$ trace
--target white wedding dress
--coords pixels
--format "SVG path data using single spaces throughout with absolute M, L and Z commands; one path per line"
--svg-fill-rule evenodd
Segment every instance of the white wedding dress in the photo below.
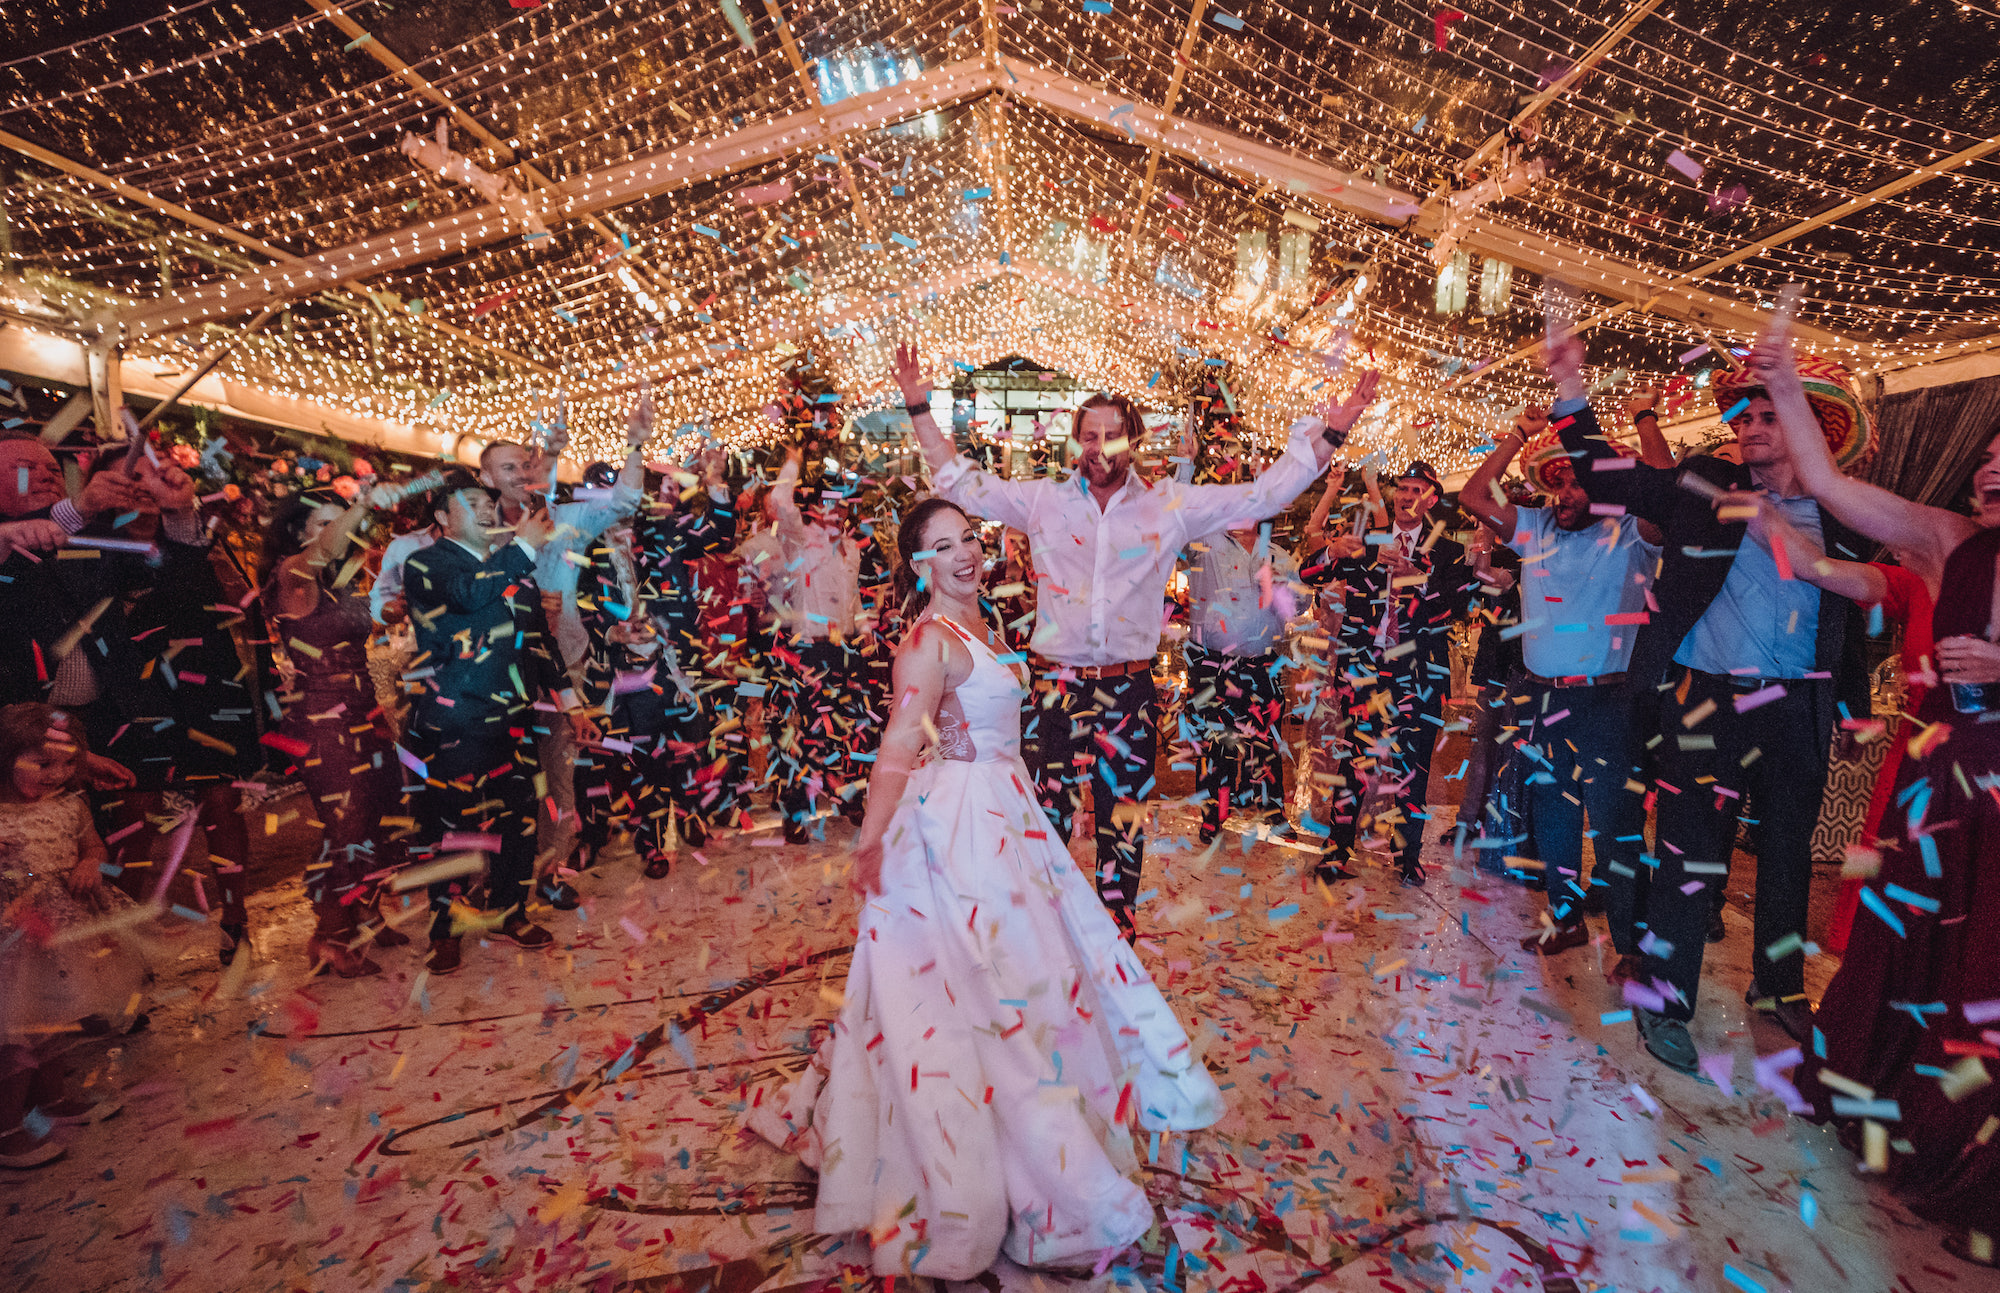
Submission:
M 975 663 L 969 676 L 939 707 L 937 751 L 912 777 L 887 833 L 881 894 L 864 902 L 841 1013 L 807 1073 L 781 1091 L 756 1092 L 749 1125 L 820 1171 L 814 1228 L 823 1233 L 868 1232 L 874 1273 L 969 1279 L 988 1269 L 1001 1251 L 1022 1265 L 1085 1265 L 1140 1238 L 1153 1224 L 1127 1122 L 1149 1130 L 1191 1130 L 1213 1125 L 1223 1112 L 1220 1094 L 1181 1026 L 1037 804 L 1019 754 L 1020 675 L 990 650 L 982 635 L 932 616 L 965 644 Z

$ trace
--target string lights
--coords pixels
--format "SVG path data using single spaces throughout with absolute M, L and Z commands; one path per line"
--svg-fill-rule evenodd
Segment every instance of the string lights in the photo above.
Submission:
M 569 393 L 575 455 L 613 460 L 641 376 L 653 379 L 664 426 L 703 422 L 740 448 L 780 434 L 761 409 L 802 362 L 859 398 L 856 411 L 893 403 L 885 368 L 894 339 L 915 339 L 940 377 L 1017 353 L 1168 411 L 1217 376 L 1264 445 L 1325 394 L 1329 338 L 1351 324 L 1348 362 L 1380 365 L 1386 397 L 1349 452 L 1421 453 L 1448 473 L 1468 469 L 1495 422 L 1544 389 L 1530 367 L 1488 367 L 1533 339 L 1539 261 L 1462 248 L 1434 259 L 1432 209 L 1487 180 L 1462 164 L 1488 137 L 1514 131 L 1510 178 L 1465 218 L 1475 227 L 1560 248 L 1578 265 L 1631 267 L 1628 297 L 1996 133 L 1995 12 L 1979 4 L 1908 0 L 1886 15 L 1746 8 L 1723 0 L 1653 12 L 1538 118 L 1516 129 L 1516 113 L 1623 13 L 1623 5 L 1469 4 L 1441 41 L 1434 8 L 1406 0 L 1200 5 L 1154 0 L 905 1 L 862 8 L 744 6 L 749 48 L 711 0 L 556 0 L 479 19 L 355 0 L 327 6 L 365 31 L 353 41 L 321 10 L 262 25 L 234 6 L 182 1 L 135 22 L 130 0 L 84 0 L 57 17 L 0 13 L 0 32 L 21 54 L 0 65 L 0 126 L 302 258 L 401 230 L 439 229 L 477 200 L 397 150 L 447 116 L 437 96 L 502 139 L 504 152 L 452 131 L 452 147 L 535 203 L 548 228 L 444 244 L 407 267 L 354 266 L 370 309 L 307 292 L 224 362 L 229 379 L 412 426 L 446 441 L 518 438 L 553 385 Z M 1700 287 L 1755 309 L 1788 280 L 1806 283 L 1802 321 L 1830 336 L 1822 349 L 1858 370 L 1956 354 L 1967 337 L 2000 332 L 2000 171 L 1985 160 L 1710 274 Z M 58 177 L 6 186 L 8 298 L 37 293 L 36 322 L 173 306 L 259 266 L 234 247 Z M 1748 311 L 1717 322 L 1679 298 L 1608 320 L 1591 342 L 1606 423 L 1622 388 L 1702 376 L 1717 361 L 1679 362 L 1699 345 L 1745 339 Z M 666 158 L 783 128 L 799 137 L 756 161 L 598 209 L 595 228 L 567 214 L 609 168 Z M 889 97 L 918 107 L 837 137 L 807 129 L 820 114 Z M 1168 99 L 1174 117 L 1205 138 L 1204 151 L 1162 149 L 1133 123 Z M 1349 179 L 1331 186 L 1240 160 L 1255 144 Z M 989 77 L 976 95 L 923 98 L 954 67 Z M 1423 212 L 1393 223 L 1360 201 L 1364 189 Z M 1019 88 L 1027 71 L 1080 91 L 1060 101 Z M 171 332 L 134 343 L 135 356 L 174 356 Z M 406 59 L 411 76 L 384 75 L 367 44 Z M 522 161 L 552 178 L 555 194 L 523 179 Z

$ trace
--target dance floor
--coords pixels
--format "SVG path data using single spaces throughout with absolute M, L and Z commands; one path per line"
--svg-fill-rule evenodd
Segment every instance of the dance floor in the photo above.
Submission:
M 83 1290 L 711 1289 L 718 1293 L 815 1288 L 861 1258 L 856 1239 L 814 1233 L 812 1175 L 742 1128 L 747 1098 L 799 1068 L 845 976 L 854 899 L 829 877 L 835 845 L 787 848 L 770 828 L 702 849 L 665 881 L 644 881 L 628 854 L 584 879 L 585 906 L 551 918 L 558 948 L 542 955 L 469 942 L 463 971 L 426 982 L 416 948 L 381 953 L 387 973 L 361 982 L 302 978 L 308 915 L 296 881 L 256 896 L 256 958 L 219 977 L 205 930 L 161 976 L 151 1033 L 84 1054 L 94 1080 L 129 1086 L 121 1117 L 68 1132 L 69 1157 L 37 1172 L 0 1175 L 0 1285 Z M 988 1290 L 1136 1287 L 1244 1292 L 1318 1289 L 1973 1290 L 1986 1274 L 1942 1254 L 1936 1233 L 1867 1185 L 1833 1135 L 1792 1118 L 1756 1080 L 1754 1060 L 1791 1044 L 1774 1026 L 1746 1018 L 1749 926 L 1732 910 L 1730 942 L 1712 951 L 1696 1038 L 1719 1083 L 1678 1076 L 1645 1057 L 1603 972 L 1611 957 L 1603 942 L 1545 964 L 1517 947 L 1541 899 L 1431 849 L 1429 886 L 1406 891 L 1381 867 L 1325 896 L 1308 881 L 1312 854 L 1226 832 L 1213 851 L 1194 847 L 1191 814 L 1164 809 L 1148 859 L 1144 957 L 1219 1077 L 1231 1111 L 1216 1129 L 1140 1143 L 1157 1230 L 1099 1271 L 1048 1273 L 1003 1267 L 979 1282 Z

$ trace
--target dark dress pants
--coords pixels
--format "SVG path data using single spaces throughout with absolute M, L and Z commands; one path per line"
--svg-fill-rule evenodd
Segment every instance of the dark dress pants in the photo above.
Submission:
M 1528 683 L 1519 716 L 1528 795 L 1532 798 L 1533 837 L 1526 854 L 1543 863 L 1552 917 L 1561 926 L 1581 922 L 1583 843 L 1586 811 L 1593 835 L 1593 883 L 1603 881 L 1605 908 L 1615 948 L 1620 954 L 1637 951 L 1636 921 L 1643 917 L 1644 792 L 1629 694 L 1619 685 L 1563 688 Z
M 1207 651 L 1190 643 L 1186 651 L 1189 665 L 1188 700 L 1191 720 L 1200 740 L 1198 787 L 1202 793 L 1204 815 L 1219 823 L 1238 807 L 1281 812 L 1284 806 L 1283 771 L 1278 741 L 1282 702 L 1276 675 L 1282 664 L 1276 653 L 1236 656 Z
M 1423 678 L 1417 671 L 1422 667 L 1405 661 L 1357 689 L 1357 707 L 1365 711 L 1374 695 L 1384 693 L 1394 716 L 1386 725 L 1379 706 L 1358 716 L 1354 729 L 1357 754 L 1364 754 L 1386 734 L 1392 739 L 1387 754 L 1373 773 L 1377 780 L 1392 777 L 1404 783 L 1395 800 L 1402 816 L 1394 831 L 1401 838 L 1396 850 L 1398 868 L 1407 873 L 1417 869 L 1427 818 L 1426 801 L 1430 768 L 1437 739 L 1442 729 L 1441 711 L 1449 679 Z M 1361 822 L 1361 785 L 1358 778 L 1350 777 L 1352 800 L 1337 811 L 1329 838 L 1329 854 L 1344 859 L 1353 849 Z
M 1070 840 L 1075 816 L 1081 807 L 1085 768 L 1093 797 L 1097 873 L 1100 898 L 1121 924 L 1129 929 L 1129 910 L 1138 898 L 1144 851 L 1143 804 L 1154 788 L 1157 747 L 1157 690 L 1149 667 L 1112 678 L 1063 680 L 1055 669 L 1038 676 L 1023 719 L 1024 731 L 1039 751 L 1040 766 L 1035 768 L 1037 796 L 1064 841 Z
M 1655 730 L 1665 737 L 1657 746 L 1658 865 L 1648 900 L 1648 973 L 1670 981 L 1683 999 L 1668 1001 L 1665 1014 L 1683 1020 L 1693 1016 L 1715 887 L 1723 884 L 1744 800 L 1752 800 L 1759 812 L 1753 961 L 1759 993 L 1783 998 L 1803 993 L 1803 952 L 1794 947 L 1774 963 L 1765 952 L 1790 934 L 1805 935 L 1811 875 L 1811 841 L 1825 786 L 1830 743 L 1828 681 L 1787 679 L 1785 696 L 1738 713 L 1734 701 L 1768 685 L 1768 680 L 1731 678 L 1676 668 L 1675 682 L 1686 681 L 1685 698 L 1677 697 L 1678 686 L 1659 694 Z M 1712 704 L 1712 712 L 1685 726 L 1683 717 Z
M 498 836 L 498 850 L 483 849 L 488 859 L 483 899 L 476 900 L 478 876 L 464 876 L 433 883 L 429 890 L 433 919 L 430 936 L 435 939 L 453 934 L 450 908 L 455 898 L 488 911 L 525 913 L 536 853 L 536 777 L 539 771 L 534 728 L 562 718 L 526 708 L 484 722 L 486 711 L 474 710 L 462 699 L 456 707 L 442 707 L 427 697 L 414 714 L 408 744 L 426 764 L 424 779 L 412 786 L 411 803 L 427 853 L 434 857 L 461 851 L 445 842 L 454 832 Z

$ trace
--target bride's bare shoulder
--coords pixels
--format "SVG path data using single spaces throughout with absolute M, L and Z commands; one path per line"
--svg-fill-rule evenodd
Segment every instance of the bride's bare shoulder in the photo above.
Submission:
M 952 627 L 928 617 L 919 621 L 903 639 L 896 651 L 898 669 L 941 667 L 950 680 L 960 679 L 971 670 L 971 656 L 960 636 Z

